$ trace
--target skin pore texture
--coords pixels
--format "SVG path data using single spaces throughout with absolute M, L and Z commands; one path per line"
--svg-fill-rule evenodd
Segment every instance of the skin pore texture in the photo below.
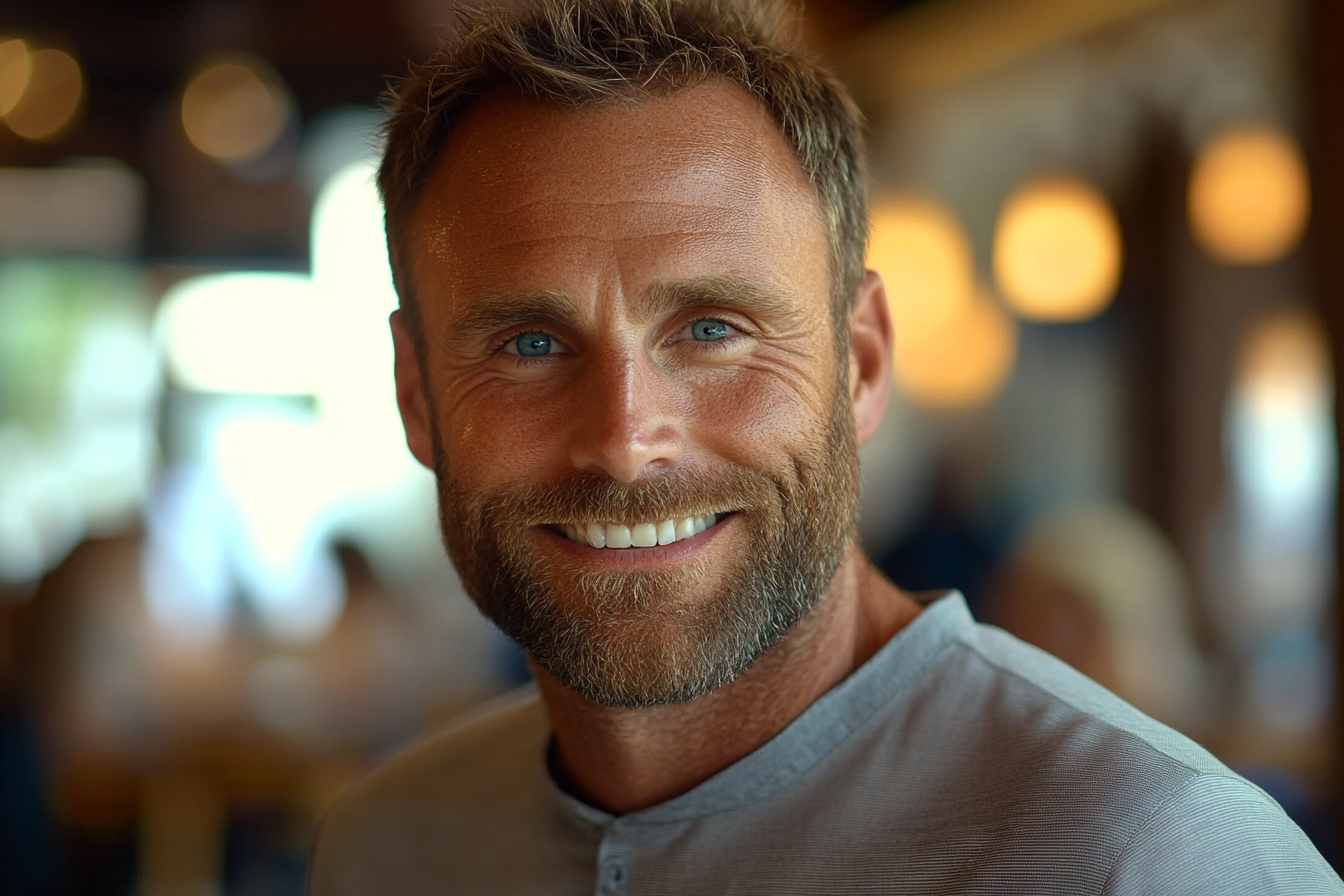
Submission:
M 777 126 L 755 100 L 735 85 L 713 81 L 658 98 L 574 109 L 493 92 L 468 111 L 441 154 L 413 223 L 410 258 L 422 332 L 414 339 L 401 312 L 393 315 L 398 399 L 412 453 L 439 474 L 445 540 L 474 599 L 507 630 L 521 626 L 555 734 L 554 767 L 564 789 L 596 806 L 620 814 L 654 805 L 688 790 L 761 746 L 866 660 L 919 612 L 917 605 L 878 574 L 853 542 L 853 453 L 878 427 L 889 395 L 892 334 L 880 277 L 868 273 L 855 298 L 847 358 L 836 357 L 828 242 L 818 199 Z M 834 556 L 803 605 L 756 647 L 768 649 L 747 666 L 708 662 L 696 646 L 740 616 L 752 574 L 777 553 L 796 565 L 830 544 Z M 664 515 L 721 515 L 704 533 L 656 547 L 596 548 L 566 529 L 574 525 L 659 523 Z M 557 658 L 562 647 L 584 661 L 566 666 Z M 720 676 L 696 691 L 706 668 Z

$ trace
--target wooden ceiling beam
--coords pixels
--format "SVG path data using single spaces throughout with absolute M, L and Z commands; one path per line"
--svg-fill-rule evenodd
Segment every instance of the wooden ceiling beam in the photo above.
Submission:
M 1113 26 L 1174 2 L 1170 0 L 941 0 L 900 13 L 871 28 L 832 57 L 837 70 L 868 109 L 882 108 L 932 94 L 987 74 L 1055 46 Z

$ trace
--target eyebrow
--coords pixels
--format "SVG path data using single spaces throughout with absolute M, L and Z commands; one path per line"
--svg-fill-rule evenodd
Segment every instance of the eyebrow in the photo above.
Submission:
M 790 317 L 800 313 L 798 304 L 775 291 L 753 282 L 731 277 L 709 277 L 655 284 L 638 302 L 637 314 L 642 317 L 670 316 L 704 306 L 720 307 L 748 313 L 754 312 L 769 317 Z
M 537 293 L 488 295 L 474 302 L 470 308 L 452 316 L 446 326 L 445 330 L 457 339 L 469 339 L 524 324 L 545 321 L 574 324 L 581 315 L 577 300 L 563 293 L 546 291 Z
M 791 317 L 800 313 L 797 303 L 772 290 L 755 283 L 732 277 L 709 277 L 657 283 L 633 300 L 632 315 L 639 320 L 669 317 L 703 307 L 718 307 L 771 317 Z M 552 322 L 577 328 L 583 313 L 580 304 L 574 297 L 558 291 L 543 291 L 534 293 L 494 294 L 484 296 L 446 322 L 445 332 L 454 340 L 470 340 L 516 326 L 537 323 Z

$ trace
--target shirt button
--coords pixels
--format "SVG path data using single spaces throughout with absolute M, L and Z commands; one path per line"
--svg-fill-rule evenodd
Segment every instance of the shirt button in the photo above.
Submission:
M 624 884 L 627 874 L 624 862 L 617 860 L 609 860 L 603 864 L 602 873 L 602 886 L 604 890 L 615 892 Z

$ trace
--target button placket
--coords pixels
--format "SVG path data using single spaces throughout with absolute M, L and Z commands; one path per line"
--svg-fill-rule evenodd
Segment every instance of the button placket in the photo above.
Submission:
M 603 861 L 600 874 L 600 889 L 603 894 L 614 894 L 623 893 L 628 876 L 628 870 L 625 862 L 618 858 L 611 858 Z
M 622 896 L 626 891 L 630 874 L 628 864 L 628 844 L 613 824 L 602 840 L 597 855 L 597 884 L 595 892 L 599 896 Z

